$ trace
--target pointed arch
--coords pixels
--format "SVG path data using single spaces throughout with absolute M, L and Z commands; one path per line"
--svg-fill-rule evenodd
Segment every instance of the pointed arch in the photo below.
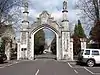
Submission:
M 62 58 L 59 56 L 61 55 L 59 51 L 60 51 L 59 43 L 60 44 L 59 42 L 60 32 L 58 31 L 53 27 L 49 25 L 45 24 L 46 25 L 41 25 L 32 30 L 30 34 L 31 38 L 31 48 L 30 46 L 31 50 L 31 57 L 32 55 L 31 59 L 34 59 L 34 35 L 40 30 L 46 28 L 52 31 L 52 33 L 53 31 L 56 36 L 56 42 L 57 40 L 56 45 L 56 54 L 57 52 L 56 57 L 58 59 Z

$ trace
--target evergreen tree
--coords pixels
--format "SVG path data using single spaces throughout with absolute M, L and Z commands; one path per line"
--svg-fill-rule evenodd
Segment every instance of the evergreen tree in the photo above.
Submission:
M 80 20 L 78 20 L 78 26 L 77 27 L 78 31 L 77 29 L 78 35 L 79 38 L 83 38 L 86 37 L 86 36 L 82 27 Z
M 82 27 L 80 20 L 78 20 L 78 25 L 75 25 L 74 32 L 73 36 L 72 36 L 74 40 L 73 45 L 74 43 L 74 53 L 76 56 L 79 51 L 81 47 L 80 38 L 86 38 L 86 36 Z
M 43 53 L 45 44 L 45 34 L 43 30 L 38 31 L 35 35 L 34 42 L 34 44 L 35 52 L 34 52 L 36 55 L 41 54 Z
M 56 55 L 56 36 L 55 36 L 51 43 L 51 49 L 52 53 Z
M 76 24 L 74 30 L 74 35 L 78 35 L 78 26 Z
M 5 51 L 5 42 L 2 38 L 0 41 L 0 53 L 3 53 L 4 55 Z

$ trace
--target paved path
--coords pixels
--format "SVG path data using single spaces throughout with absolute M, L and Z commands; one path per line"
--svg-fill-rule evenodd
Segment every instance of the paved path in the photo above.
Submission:
M 94 74 L 95 72 L 93 71 L 97 71 L 99 70 L 94 70 L 91 68 L 76 65 L 75 62 L 64 62 L 58 61 L 51 59 L 37 59 L 34 61 L 18 61 L 18 62 L 11 65 L 12 66 L 8 66 L 1 68 L 0 69 L 0 75 L 100 75 L 99 73 Z M 98 69 L 100 70 L 99 67 Z

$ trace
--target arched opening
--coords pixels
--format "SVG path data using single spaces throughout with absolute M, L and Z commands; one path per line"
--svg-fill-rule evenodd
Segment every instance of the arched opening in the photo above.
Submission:
M 34 35 L 34 51 L 35 59 L 55 59 L 56 57 L 56 53 L 57 55 L 56 50 L 56 37 L 55 33 L 50 30 L 51 29 L 44 28 L 40 30 Z
M 35 55 L 36 55 L 36 53 L 35 50 L 36 48 L 35 48 L 35 42 L 37 41 L 35 39 L 37 38 L 35 37 L 39 31 L 40 32 L 41 30 L 47 31 L 47 30 L 53 33 L 54 37 L 52 40 L 50 40 L 51 42 L 46 43 L 46 40 L 44 46 L 42 44 L 41 47 L 39 49 L 42 49 L 41 51 L 39 51 L 39 53 L 37 53 L 37 54 L 46 54 L 47 53 L 47 54 L 50 53 L 49 51 L 51 51 L 52 54 L 55 54 L 56 56 L 54 58 L 57 58 L 58 59 L 59 58 L 59 51 L 58 50 L 59 48 L 58 47 L 60 47 L 58 46 L 59 43 L 58 42 L 59 42 L 59 32 L 53 28 L 47 25 L 43 25 L 33 30 L 31 34 L 31 59 L 33 59 L 37 57 Z M 53 48 L 53 46 L 55 47 L 56 46 L 56 48 Z M 53 49 L 56 49 L 56 50 L 53 50 Z M 54 42 L 54 40 L 56 41 Z M 51 44 L 53 44 L 53 46 Z M 50 58 L 52 58 L 51 56 Z M 47 47 L 47 48 L 44 48 Z M 51 49 L 52 49 L 52 52 Z M 47 44 L 47 46 L 46 45 Z M 43 49 L 45 49 L 43 50 Z M 48 49 L 46 50 L 46 49 Z M 49 35 L 49 34 L 48 35 Z M 46 38 L 47 39 L 47 38 Z M 51 48 L 52 47 L 52 48 Z M 50 50 L 49 49 L 50 49 Z M 48 58 L 48 57 L 47 58 Z

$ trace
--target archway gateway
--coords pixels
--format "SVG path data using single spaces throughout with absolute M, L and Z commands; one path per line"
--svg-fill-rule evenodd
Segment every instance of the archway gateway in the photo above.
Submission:
M 31 42 L 32 46 L 31 44 L 31 49 L 32 53 L 31 51 L 32 55 L 31 53 L 33 59 L 34 57 L 35 59 L 34 52 L 34 45 L 35 47 L 34 40 L 34 35 L 39 31 L 42 29 L 45 29 L 43 28 L 51 30 L 56 36 L 56 58 L 61 59 L 61 54 L 58 53 L 60 53 L 59 50 L 59 42 L 58 44 L 59 40 L 60 34 L 56 29 L 49 26 L 50 25 L 44 24 L 46 25 L 41 25 L 40 27 L 33 30 L 32 29 L 31 36 Z
M 61 59 L 68 60 L 73 60 L 73 41 L 70 37 L 69 24 L 68 24 L 69 22 L 67 18 L 68 11 L 67 10 L 67 3 L 65 0 L 63 3 L 63 10 L 62 12 L 63 18 L 61 22 L 61 24 L 58 24 L 54 19 L 54 17 L 50 17 L 52 16 L 46 11 L 43 11 L 39 16 L 36 21 L 32 24 L 30 28 L 29 29 L 29 24 L 27 16 L 28 14 L 28 10 L 27 8 L 26 10 L 27 6 L 25 6 L 25 11 L 23 12 L 24 16 L 24 20 L 22 21 L 23 25 L 22 23 L 22 29 L 20 37 L 20 42 L 18 44 L 18 50 L 17 57 L 18 61 L 20 59 L 25 59 L 34 60 L 34 35 L 40 30 L 46 28 L 50 30 L 56 34 L 56 41 L 57 57 L 56 55 L 58 61 L 59 60 L 63 60 Z

